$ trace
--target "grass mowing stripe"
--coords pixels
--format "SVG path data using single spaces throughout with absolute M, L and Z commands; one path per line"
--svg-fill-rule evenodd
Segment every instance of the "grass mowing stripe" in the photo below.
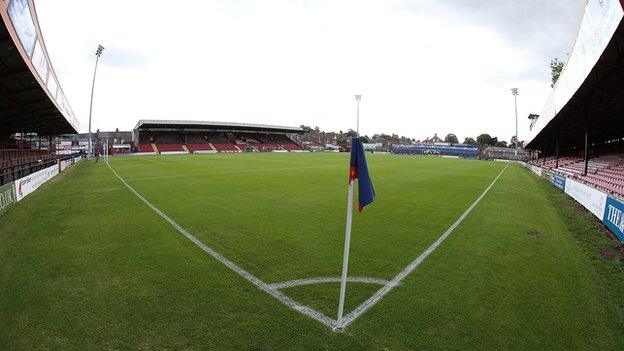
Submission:
M 333 330 L 335 329 L 337 322 L 329 317 L 313 309 L 303 305 L 292 299 L 250 273 L 246 271 L 228 259 L 206 245 L 179 225 L 164 213 L 153 205 L 135 190 L 122 178 L 118 174 L 109 164 L 108 166 L 113 173 L 128 189 L 151 209 L 168 222 L 179 232 L 185 236 L 201 249 L 233 271 L 259 288 L 275 298 L 287 306 L 320 322 L 329 328 Z
M 406 277 L 436 249 L 454 230 L 467 216 L 490 190 L 509 166 L 509 162 L 492 182 L 472 204 L 458 219 L 454 224 L 450 227 L 430 246 L 426 250 L 399 273 L 387 284 L 385 285 L 370 298 L 363 303 L 341 320 L 340 320 L 336 326 L 337 329 L 343 330 L 371 307 L 377 303 Z
M 268 168 L 254 169 L 250 169 L 234 171 L 212 172 L 208 173 L 190 174 L 182 174 L 162 176 L 144 177 L 127 179 L 127 181 L 136 181 L 155 180 L 175 178 L 185 178 L 202 176 L 217 175 L 241 174 L 252 173 L 266 173 L 280 171 L 284 171 L 286 172 L 312 169 L 327 168 L 339 169 L 345 167 L 339 167 L 331 165 L 323 165 L 319 166 L 297 167 L 282 168 L 266 169 Z

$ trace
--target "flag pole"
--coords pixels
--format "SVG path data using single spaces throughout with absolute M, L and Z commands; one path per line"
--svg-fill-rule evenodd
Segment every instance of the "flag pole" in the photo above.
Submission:
M 346 287 L 348 271 L 348 266 L 350 246 L 350 241 L 352 221 L 353 207 L 354 180 L 350 180 L 349 184 L 348 197 L 347 211 L 345 233 L 345 240 L 343 258 L 343 263 L 341 281 L 340 292 L 337 321 L 339 325 L 343 316 L 344 308 L 344 304 L 346 292 Z
M 344 311 L 344 306 L 346 291 L 346 286 L 348 274 L 348 267 L 352 221 L 353 209 L 354 187 L 354 179 L 350 179 L 349 184 L 346 221 L 345 232 L 345 240 L 343 256 L 343 265 L 342 270 L 340 291 L 338 311 L 337 321 L 339 326 L 342 319 Z M 354 96 L 357 105 L 356 120 L 356 137 L 359 137 L 359 104 L 362 96 L 358 94 Z M 353 152 L 353 145 L 351 145 L 351 152 Z

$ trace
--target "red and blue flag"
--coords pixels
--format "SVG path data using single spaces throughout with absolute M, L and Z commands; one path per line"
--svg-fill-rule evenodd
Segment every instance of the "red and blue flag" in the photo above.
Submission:
M 349 183 L 355 179 L 358 179 L 358 211 L 361 212 L 365 206 L 373 202 L 375 195 L 375 191 L 369 174 L 363 146 L 359 138 L 353 138 L 351 145 L 349 179 Z

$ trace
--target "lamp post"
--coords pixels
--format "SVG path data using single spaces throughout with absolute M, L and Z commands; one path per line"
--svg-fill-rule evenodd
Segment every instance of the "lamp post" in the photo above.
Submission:
M 92 118 L 92 111 L 93 103 L 94 89 L 97 70 L 98 63 L 104 47 L 99 44 L 95 54 L 96 56 L 96 61 L 95 65 L 93 78 L 91 95 L 90 104 L 89 121 L 88 138 L 89 138 L 88 143 L 88 153 L 87 157 L 90 158 L 92 154 L 92 136 L 91 132 Z
M 515 155 L 517 155 L 518 151 L 518 144 L 519 140 L 518 135 L 518 113 L 517 104 L 518 88 L 512 88 L 511 90 L 513 97 L 514 95 L 515 116 L 515 136 L 516 140 L 515 151 Z
M 357 116 L 356 133 L 359 138 L 359 107 L 362 95 L 357 94 L 359 95 L 354 95 L 356 103 L 357 103 Z

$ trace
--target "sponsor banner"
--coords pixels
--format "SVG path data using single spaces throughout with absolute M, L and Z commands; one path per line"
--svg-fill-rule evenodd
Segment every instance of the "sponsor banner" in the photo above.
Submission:
M 158 153 L 154 152 L 153 152 L 137 152 L 139 153 L 135 153 L 132 155 L 141 156 L 158 155 Z
M 73 163 L 76 164 L 82 160 L 82 156 L 78 156 L 73 158 Z
M 196 150 L 198 151 L 194 151 L 193 153 L 200 154 L 205 154 L 218 153 L 218 151 L 214 150 Z
M 535 174 L 540 177 L 542 176 L 542 170 L 541 168 L 534 165 L 527 164 L 527 168 L 529 169 Z
M 59 173 L 59 168 L 57 164 L 34 173 L 15 181 L 15 187 L 16 197 L 17 201 L 21 201 L 24 197 L 33 192 L 39 187 L 46 182 L 55 176 Z
M 63 160 L 59 162 L 60 172 L 62 172 L 66 169 L 70 167 L 73 163 L 73 158 L 71 159 Z
M 0 187 L 0 215 L 10 206 L 17 201 L 14 182 L 10 182 Z
M 565 191 L 565 187 L 566 181 L 567 178 L 561 175 L 553 173 L 550 177 L 550 183 L 555 186 L 559 188 L 560 190 Z
M 607 199 L 607 195 L 591 187 L 569 178 L 565 181 L 565 193 L 569 195 L 584 206 L 587 209 L 600 219 L 603 219 Z
M 606 204 L 606 209 L 604 215 L 603 221 L 606 226 L 618 237 L 620 241 L 624 243 L 624 203 L 610 196 L 608 196 Z

